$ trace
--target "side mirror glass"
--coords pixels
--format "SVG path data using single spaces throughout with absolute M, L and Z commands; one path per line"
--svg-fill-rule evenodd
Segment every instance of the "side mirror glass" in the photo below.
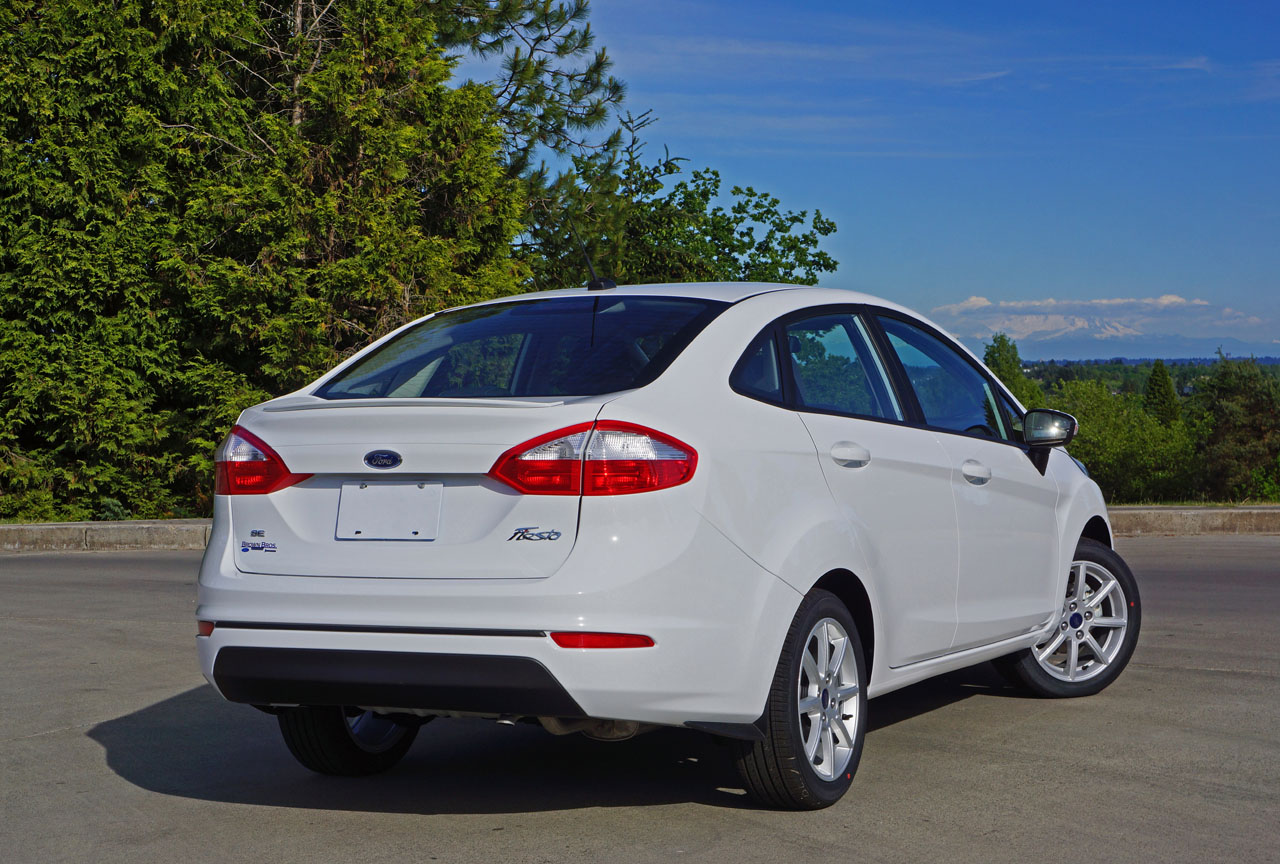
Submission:
M 1023 439 L 1027 445 L 1047 447 L 1064 446 L 1073 439 L 1078 430 L 1078 423 L 1074 417 L 1066 413 L 1047 409 L 1034 409 L 1027 412 L 1024 417 Z

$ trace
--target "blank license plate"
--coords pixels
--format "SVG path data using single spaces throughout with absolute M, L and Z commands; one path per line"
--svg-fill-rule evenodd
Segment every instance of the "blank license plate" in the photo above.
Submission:
M 443 486 L 441 482 L 414 482 L 349 482 L 343 484 L 340 495 L 336 536 L 340 540 L 390 540 L 419 541 L 434 540 L 438 530 Z

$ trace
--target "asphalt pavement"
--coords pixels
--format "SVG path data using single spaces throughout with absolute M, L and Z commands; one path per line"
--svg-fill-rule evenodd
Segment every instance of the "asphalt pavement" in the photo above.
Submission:
M 1050 701 L 1024 697 L 982 665 L 873 700 L 865 755 L 849 795 L 829 810 L 796 814 L 758 809 L 743 796 L 725 746 L 692 731 L 664 730 L 613 745 L 481 721 L 441 720 L 425 727 L 407 758 L 391 772 L 373 778 L 335 779 L 309 774 L 289 756 L 271 716 L 220 700 L 203 681 L 195 659 L 193 613 L 198 552 L 97 552 L 0 555 L 0 857 L 5 862 L 331 861 L 393 862 L 864 861 L 1280 861 L 1280 536 L 1123 538 L 1119 546 L 1138 574 L 1144 602 L 1143 635 L 1131 666 L 1111 688 L 1087 700 Z

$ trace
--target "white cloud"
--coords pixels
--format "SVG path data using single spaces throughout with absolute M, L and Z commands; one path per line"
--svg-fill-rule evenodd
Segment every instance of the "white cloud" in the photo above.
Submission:
M 960 302 L 938 306 L 930 312 L 937 321 L 963 338 L 986 339 L 1000 331 L 1017 340 L 1040 341 L 1067 336 L 1092 338 L 1101 341 L 1124 337 L 1169 335 L 1206 336 L 1223 335 L 1270 338 L 1274 330 L 1265 319 L 1199 298 L 1188 298 L 1174 293 L 1159 296 L 1076 299 L 1049 298 L 992 301 L 982 296 L 972 296 Z

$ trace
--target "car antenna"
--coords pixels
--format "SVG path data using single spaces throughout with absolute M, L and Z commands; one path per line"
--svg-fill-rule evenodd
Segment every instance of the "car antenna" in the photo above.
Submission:
M 598 277 L 586 247 L 577 232 L 572 221 L 568 220 L 569 228 L 583 255 L 591 278 L 587 285 L 588 290 L 608 290 L 618 287 L 613 279 L 602 279 Z

